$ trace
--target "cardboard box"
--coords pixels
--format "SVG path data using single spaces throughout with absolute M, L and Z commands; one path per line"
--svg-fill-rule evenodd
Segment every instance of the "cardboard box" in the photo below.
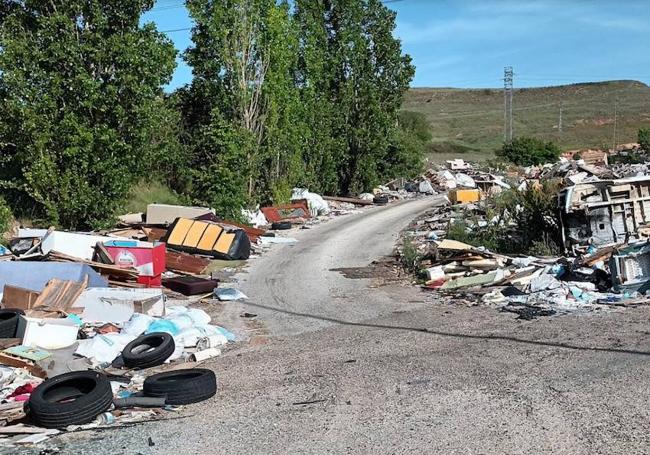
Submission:
M 135 268 L 138 272 L 138 283 L 144 284 L 150 287 L 159 287 L 162 285 L 161 280 L 161 275 L 165 271 L 166 263 L 166 247 L 164 243 L 155 243 L 132 240 L 112 240 L 102 243 L 105 249 L 118 267 L 129 268 Z
M 111 323 L 123 323 L 129 320 L 134 312 L 160 317 L 165 315 L 165 297 L 162 289 L 136 288 L 131 289 L 115 288 L 87 288 L 73 304 L 73 309 L 78 311 L 84 323 L 102 322 Z

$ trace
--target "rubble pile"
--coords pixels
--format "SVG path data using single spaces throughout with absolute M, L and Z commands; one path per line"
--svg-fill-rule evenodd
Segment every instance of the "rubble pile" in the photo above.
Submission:
M 502 311 L 515 312 L 521 320 L 544 316 L 647 303 L 650 289 L 650 227 L 645 204 L 650 202 L 650 176 L 615 179 L 621 168 L 613 169 L 607 166 L 586 166 L 582 162 L 563 159 L 556 164 L 526 168 L 515 174 L 499 175 L 489 171 L 481 171 L 475 166 L 465 166 L 461 174 L 448 169 L 428 172 L 432 182 L 440 188 L 447 188 L 450 203 L 434 207 L 410 225 L 397 249 L 397 256 L 417 255 L 419 276 L 423 289 L 434 292 L 442 299 L 474 305 L 483 304 L 498 306 Z M 446 238 L 450 228 L 458 220 L 471 232 L 477 232 L 491 225 L 502 230 L 512 228 L 512 221 L 506 216 L 489 220 L 488 213 L 495 187 L 506 189 L 507 184 L 522 191 L 544 179 L 559 179 L 564 187 L 558 194 L 558 218 L 566 255 L 559 257 L 541 257 L 499 254 L 484 248 Z M 464 188 L 472 187 L 468 176 L 477 186 L 483 181 L 477 200 L 463 201 L 452 194 L 461 181 Z

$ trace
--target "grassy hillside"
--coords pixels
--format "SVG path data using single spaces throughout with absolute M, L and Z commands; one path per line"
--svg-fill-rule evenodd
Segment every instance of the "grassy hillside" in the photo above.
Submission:
M 514 93 L 513 110 L 515 136 L 527 135 L 555 141 L 564 149 L 592 147 L 611 147 L 614 141 L 614 106 L 617 105 L 617 143 L 636 142 L 638 128 L 650 126 L 650 87 L 640 82 L 632 81 L 611 81 L 598 83 L 586 83 L 552 87 L 516 89 Z M 487 89 L 414 88 L 407 93 L 403 107 L 405 109 L 424 113 L 431 124 L 433 136 L 432 159 L 438 161 L 452 157 L 463 157 L 467 159 L 490 158 L 503 142 L 503 90 Z M 561 102 L 563 106 L 563 133 L 558 132 L 559 113 Z

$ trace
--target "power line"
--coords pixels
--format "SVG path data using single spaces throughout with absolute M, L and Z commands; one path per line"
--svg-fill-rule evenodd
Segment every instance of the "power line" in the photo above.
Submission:
M 183 31 L 187 31 L 192 29 L 192 27 L 187 27 L 185 28 L 174 29 L 166 30 L 162 30 L 159 32 L 164 33 L 170 33 Z

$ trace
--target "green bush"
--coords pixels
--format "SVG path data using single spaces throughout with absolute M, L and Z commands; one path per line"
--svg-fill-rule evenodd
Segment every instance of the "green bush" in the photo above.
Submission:
M 151 182 L 146 180 L 142 180 L 131 189 L 128 200 L 123 208 L 124 213 L 132 213 L 145 212 L 148 204 L 157 203 L 161 204 L 182 205 L 189 203 L 189 200 L 177 194 L 165 185 L 155 181 Z
M 561 250 L 561 236 L 557 203 L 557 195 L 560 187 L 558 182 L 548 181 L 537 187 L 530 188 L 525 191 L 509 190 L 503 192 L 490 201 L 486 209 L 485 219 L 497 221 L 482 227 L 478 226 L 479 216 L 468 214 L 450 226 L 447 237 L 475 246 L 483 246 L 491 251 L 506 254 L 528 254 L 540 256 L 550 256 L 558 254 Z
M 403 247 L 402 252 L 400 257 L 400 261 L 402 265 L 405 269 L 414 273 L 419 270 L 420 264 L 422 258 L 418 252 L 415 244 L 411 236 L 406 236 L 403 241 Z
M 640 145 L 641 148 L 646 152 L 650 152 L 650 129 L 640 129 L 638 133 L 638 141 Z
M 0 241 L 2 238 L 2 234 L 8 231 L 11 226 L 11 222 L 13 218 L 12 212 L 4 199 L 0 196 Z
M 545 142 L 536 138 L 526 137 L 515 138 L 511 143 L 505 143 L 502 148 L 497 154 L 507 160 L 515 164 L 522 166 L 527 166 L 543 164 L 557 161 L 561 152 L 557 145 L 551 142 Z
M 32 215 L 64 228 L 95 228 L 107 225 L 126 198 L 131 187 L 138 179 L 151 174 L 151 164 L 166 153 L 159 153 L 169 141 L 160 141 L 167 126 L 175 117 L 163 114 L 162 86 L 170 80 L 174 69 L 176 52 L 172 42 L 151 24 L 140 24 L 141 15 L 148 3 L 141 0 L 101 0 L 74 1 L 52 0 L 28 2 L 9 2 L 13 6 L 0 15 L 0 176 L 0 186 L 12 191 L 7 197 L 17 215 L 28 215 L 23 211 L 32 210 Z

